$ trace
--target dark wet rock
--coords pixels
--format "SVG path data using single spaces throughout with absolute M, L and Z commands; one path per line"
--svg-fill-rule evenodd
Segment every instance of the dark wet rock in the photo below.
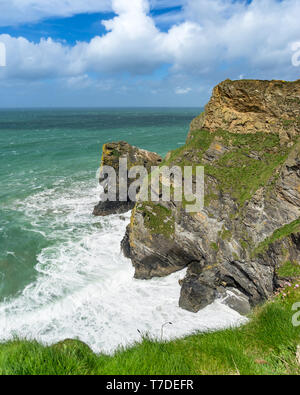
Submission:
M 130 243 L 129 239 L 130 225 L 128 225 L 126 229 L 126 232 L 124 237 L 121 243 L 121 248 L 123 253 L 126 258 L 131 258 L 131 254 Z
M 182 284 L 181 293 L 179 301 L 179 306 L 187 310 L 192 312 L 196 312 L 204 308 L 214 302 L 217 296 L 217 290 L 215 286 L 215 279 L 213 271 L 207 271 L 205 270 L 200 273 L 196 274 L 191 271 L 185 279 Z
M 251 311 L 251 306 L 249 302 L 249 298 L 243 294 L 243 293 L 238 290 L 234 288 L 228 288 L 226 295 L 223 300 L 223 303 L 240 314 L 243 315 L 248 315 Z
M 115 201 L 117 202 L 105 201 L 100 201 L 97 206 L 95 206 L 93 213 L 93 215 L 98 216 L 107 216 L 117 214 L 123 214 L 133 209 L 135 205 L 135 202 L 129 201 L 125 202 Z

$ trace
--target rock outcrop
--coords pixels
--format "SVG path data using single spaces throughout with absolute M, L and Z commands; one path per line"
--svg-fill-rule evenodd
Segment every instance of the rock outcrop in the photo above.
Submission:
M 193 121 L 186 145 L 168 154 L 163 164 L 171 166 L 203 165 L 205 169 L 205 204 L 203 210 L 190 214 L 185 209 L 185 203 L 172 200 L 147 203 L 138 202 L 134 208 L 130 224 L 122 244 L 123 252 L 131 259 L 135 269 L 135 277 L 141 279 L 167 275 L 188 266 L 187 274 L 181 285 L 180 306 L 195 313 L 221 296 L 232 307 L 243 313 L 247 313 L 250 307 L 262 302 L 273 294 L 278 285 L 277 268 L 288 261 L 300 262 L 300 80 L 295 82 L 271 81 L 226 81 L 215 87 L 213 95 L 203 114 Z
M 204 129 L 214 132 L 220 129 L 235 133 L 240 133 L 244 134 L 261 132 L 278 134 L 284 141 L 299 135 L 300 131 L 300 80 L 295 82 L 277 81 L 242 80 L 236 81 L 227 80 L 215 87 L 212 97 L 205 110 L 205 114 L 203 114 L 192 122 L 191 131 L 195 130 Z
M 128 178 L 128 172 L 126 172 L 123 177 L 119 170 L 120 159 L 127 158 L 127 169 L 129 170 L 134 166 L 142 166 L 147 169 L 149 174 L 152 166 L 157 166 L 161 164 L 162 158 L 157 154 L 132 146 L 125 142 L 121 141 L 122 142 L 109 143 L 104 145 L 101 162 L 100 175 L 100 183 L 103 187 L 104 191 L 100 198 L 101 199 L 99 203 L 94 209 L 93 215 L 98 216 L 105 216 L 113 214 L 121 214 L 130 211 L 135 205 L 135 199 L 131 199 L 128 195 L 128 190 L 130 186 L 138 178 Z M 116 201 L 106 200 L 106 195 L 111 187 L 106 180 L 103 173 L 104 166 L 112 167 L 115 171 L 117 176 L 116 181 Z M 120 199 L 119 188 L 122 178 L 128 186 L 126 199 Z

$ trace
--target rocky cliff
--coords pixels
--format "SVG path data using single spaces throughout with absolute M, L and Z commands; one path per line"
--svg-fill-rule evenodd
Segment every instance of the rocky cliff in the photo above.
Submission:
M 211 99 L 204 112 L 192 122 L 186 145 L 168 154 L 163 164 L 171 166 L 203 165 L 205 169 L 205 204 L 203 210 L 192 214 L 186 213 L 184 201 L 137 203 L 134 207 L 130 224 L 122 244 L 125 255 L 131 259 L 135 269 L 135 278 L 149 279 L 155 276 L 164 276 L 188 266 L 187 274 L 181 285 L 180 307 L 196 312 L 221 296 L 226 297 L 229 305 L 242 313 L 247 313 L 250 307 L 261 302 L 271 296 L 280 282 L 277 272 L 279 267 L 287 262 L 300 265 L 300 80 L 295 82 L 273 81 L 234 81 L 226 80 L 215 88 Z
M 281 140 L 285 141 L 300 134 L 300 101 L 299 97 L 300 85 L 300 80 L 295 82 L 275 81 L 244 80 L 234 81 L 227 80 L 215 87 L 212 97 L 205 110 L 205 114 L 201 115 L 192 122 L 191 127 L 191 131 L 205 129 L 214 132 L 220 129 L 235 133 L 247 134 L 260 132 L 267 133 L 274 133 L 279 135 Z

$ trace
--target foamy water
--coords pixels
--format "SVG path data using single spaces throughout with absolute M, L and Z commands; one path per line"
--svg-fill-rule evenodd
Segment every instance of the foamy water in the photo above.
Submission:
M 164 326 L 163 339 L 171 339 L 184 336 L 194 332 L 220 329 L 245 323 L 246 319 L 218 301 L 196 314 L 185 311 L 178 307 L 180 288 L 178 280 L 184 277 L 185 271 L 176 273 L 165 278 L 146 281 L 137 280 L 133 278 L 134 271 L 130 261 L 121 255 L 120 246 L 130 215 L 95 218 L 91 214 L 99 193 L 93 181 L 88 186 L 86 182 L 79 182 L 66 189 L 61 180 L 51 189 L 34 194 L 25 200 L 16 203 L 16 209 L 25 213 L 33 226 L 33 230 L 52 242 L 50 247 L 43 249 L 38 256 L 36 270 L 38 274 L 36 280 L 24 289 L 18 296 L 0 303 L 0 340 L 4 341 L 16 336 L 20 338 L 35 339 L 45 344 L 52 344 L 67 338 L 77 338 L 88 344 L 95 352 L 112 353 L 120 346 L 127 346 L 141 340 L 141 333 L 154 338 L 161 338 L 161 328 L 167 321 L 173 324 Z

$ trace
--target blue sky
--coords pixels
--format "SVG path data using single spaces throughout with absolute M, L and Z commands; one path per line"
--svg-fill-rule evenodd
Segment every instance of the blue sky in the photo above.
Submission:
M 300 68 L 291 63 L 300 48 L 300 0 L 171 0 L 2 0 L 0 4 L 0 41 L 6 45 L 7 66 L 0 68 L 0 107 L 147 106 L 202 106 L 208 101 L 213 86 L 226 78 L 236 79 L 248 78 L 296 80 L 299 76 Z

